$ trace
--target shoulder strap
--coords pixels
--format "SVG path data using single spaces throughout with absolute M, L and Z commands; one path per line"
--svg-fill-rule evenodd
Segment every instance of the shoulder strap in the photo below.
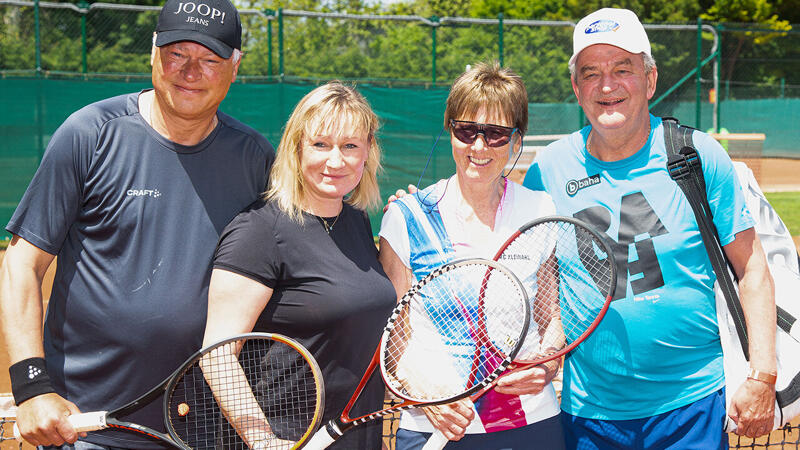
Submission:
M 729 263 L 725 255 L 720 242 L 706 194 L 706 189 L 700 157 L 693 145 L 692 136 L 694 129 L 680 125 L 676 119 L 668 117 L 663 119 L 663 123 L 667 161 L 667 169 L 672 179 L 677 183 L 684 193 L 692 208 L 696 218 L 703 242 L 732 317 L 742 346 L 745 358 L 749 361 L 749 344 L 743 310 L 735 286 L 732 272 L 728 270 Z

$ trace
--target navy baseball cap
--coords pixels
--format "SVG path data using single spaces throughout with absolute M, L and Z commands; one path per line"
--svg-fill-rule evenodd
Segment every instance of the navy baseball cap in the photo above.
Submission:
M 194 1 L 178 0 L 167 0 L 160 12 L 156 28 L 157 35 L 155 45 L 159 47 L 181 41 L 191 41 L 203 45 L 219 56 L 226 59 L 230 58 L 234 48 L 241 49 L 241 36 L 242 32 L 241 21 L 237 10 L 230 0 L 198 0 Z

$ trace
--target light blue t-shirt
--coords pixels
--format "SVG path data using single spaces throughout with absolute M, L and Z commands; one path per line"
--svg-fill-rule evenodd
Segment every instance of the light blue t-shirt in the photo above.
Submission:
M 666 169 L 666 154 L 661 119 L 650 115 L 651 131 L 647 143 L 637 153 L 620 161 L 603 162 L 590 155 L 584 145 L 592 127 L 587 127 L 551 144 L 538 156 L 525 177 L 524 186 L 537 190 L 545 190 L 553 197 L 558 213 L 584 220 L 611 238 L 617 260 L 619 278 L 613 302 L 597 330 L 566 358 L 561 408 L 569 414 L 595 419 L 626 420 L 652 416 L 695 402 L 724 386 L 722 358 L 714 300 L 713 285 L 716 278 L 706 253 L 692 209 L 678 185 L 671 179 Z M 695 130 L 693 140 L 701 159 L 710 206 L 723 246 L 733 241 L 737 233 L 752 227 L 754 223 L 746 207 L 731 161 L 720 145 L 707 134 Z

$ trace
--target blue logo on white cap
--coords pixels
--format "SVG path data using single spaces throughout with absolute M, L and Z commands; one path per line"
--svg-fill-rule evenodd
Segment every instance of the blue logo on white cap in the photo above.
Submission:
M 615 31 L 621 27 L 616 21 L 605 19 L 595 21 L 587 26 L 584 32 L 586 34 L 591 34 L 604 32 Z

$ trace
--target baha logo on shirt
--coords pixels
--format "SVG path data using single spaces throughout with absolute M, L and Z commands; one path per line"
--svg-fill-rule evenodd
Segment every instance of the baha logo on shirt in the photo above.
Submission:
M 126 194 L 130 197 L 148 197 L 157 198 L 162 195 L 158 189 L 129 189 Z
M 620 25 L 616 22 L 612 20 L 602 19 L 594 22 L 590 24 L 584 29 L 584 34 L 590 34 L 615 31 L 619 29 Z
M 578 180 L 569 180 L 566 184 L 566 193 L 570 196 L 576 195 L 579 190 L 599 184 L 601 181 L 599 174 L 597 174 Z

